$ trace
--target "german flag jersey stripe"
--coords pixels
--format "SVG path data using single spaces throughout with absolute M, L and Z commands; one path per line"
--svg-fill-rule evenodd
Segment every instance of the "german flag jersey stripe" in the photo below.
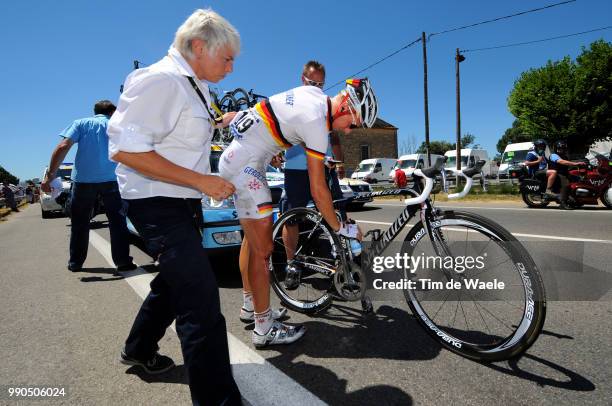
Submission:
M 315 158 L 320 160 L 324 160 L 325 156 L 325 154 L 309 148 L 305 147 L 304 148 L 307 155 Z
M 284 148 L 289 148 L 293 145 L 287 141 L 283 135 L 281 130 L 280 125 L 269 102 L 266 100 L 256 104 L 255 108 L 258 113 L 264 122 L 270 133 L 273 138 L 278 145 Z
M 272 202 L 264 202 L 266 203 L 258 204 L 257 207 L 258 211 L 260 214 L 264 214 L 272 211 L 273 210 L 273 206 Z

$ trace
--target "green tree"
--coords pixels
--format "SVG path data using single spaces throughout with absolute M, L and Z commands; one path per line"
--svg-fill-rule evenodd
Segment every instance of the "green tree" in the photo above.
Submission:
M 609 139 L 612 135 L 612 44 L 599 39 L 588 48 L 584 47 L 574 63 L 568 56 L 559 61 L 550 61 L 543 67 L 523 72 L 516 82 L 508 98 L 508 107 L 512 114 L 517 118 L 524 133 L 530 134 L 532 138 L 543 138 L 551 144 L 560 139 L 566 139 L 571 150 L 584 152 L 594 141 Z
M 519 120 L 515 119 L 512 124 L 512 127 L 507 129 L 504 134 L 496 144 L 497 151 L 501 154 L 504 150 L 507 145 L 511 143 L 525 142 L 534 140 L 532 136 L 528 135 L 523 128 Z
M 586 137 L 587 146 L 597 141 L 612 139 L 612 43 L 600 40 L 591 44 L 589 49 L 582 47 L 582 53 L 576 59 L 577 65 L 575 74 L 576 82 L 575 124 L 577 133 Z
M 9 183 L 17 185 L 19 182 L 19 178 L 16 177 L 7 171 L 1 166 L 0 167 L 0 183 L 6 181 L 10 182 Z
M 430 153 L 433 154 L 443 155 L 447 151 L 455 148 L 454 144 L 444 141 L 430 141 Z M 416 152 L 419 153 L 427 153 L 425 142 L 423 142 L 419 147 Z
M 445 141 L 430 141 L 430 153 L 433 154 L 444 155 L 445 152 L 456 149 L 456 143 L 452 143 Z M 461 137 L 461 144 L 462 148 L 479 148 L 478 144 L 473 145 L 475 141 L 475 137 L 472 133 L 467 133 Z M 422 142 L 418 149 L 417 148 L 416 153 L 426 153 L 426 147 L 425 142 Z

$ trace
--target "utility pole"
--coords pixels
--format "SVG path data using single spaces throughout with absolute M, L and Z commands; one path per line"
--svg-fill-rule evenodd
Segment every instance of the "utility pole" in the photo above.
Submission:
M 428 101 L 428 86 L 427 63 L 426 38 L 425 32 L 422 32 L 423 61 L 424 71 L 424 102 L 425 124 L 425 141 L 427 158 L 428 166 L 431 166 L 430 148 L 429 131 L 429 124 Z
M 456 59 L 456 169 L 459 170 L 461 169 L 461 129 L 460 106 L 460 63 L 465 60 L 464 56 L 460 54 L 459 49 L 457 47 L 455 61 Z M 459 178 L 457 175 L 457 186 L 458 188 Z

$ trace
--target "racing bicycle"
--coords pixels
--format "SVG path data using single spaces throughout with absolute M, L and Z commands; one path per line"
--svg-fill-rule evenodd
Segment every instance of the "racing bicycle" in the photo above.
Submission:
M 535 342 L 543 327 L 546 311 L 545 289 L 537 266 L 523 245 L 508 231 L 498 224 L 480 215 L 462 211 L 437 209 L 429 198 L 436 177 L 440 177 L 445 186 L 447 174 L 466 178 L 463 191 L 449 194 L 449 199 L 460 198 L 468 193 L 473 183 L 472 177 L 481 171 L 484 160 L 467 170 L 443 169 L 444 160 L 440 158 L 432 168 L 411 170 L 415 181 L 414 189 L 397 189 L 374 192 L 370 196 L 404 195 L 406 207 L 386 231 L 372 230 L 364 235 L 372 240 L 364 242 L 362 255 L 354 255 L 349 239 L 335 233 L 316 210 L 305 208 L 292 209 L 280 216 L 273 226 L 274 246 L 270 262 L 271 285 L 283 304 L 292 310 L 307 314 L 314 314 L 327 308 L 335 300 L 360 301 L 366 310 L 370 303 L 365 291 L 371 289 L 367 279 L 372 277 L 372 263 L 391 245 L 412 218 L 417 220 L 405 237 L 398 254 L 414 258 L 433 258 L 434 266 L 424 267 L 415 273 L 403 266 L 387 271 L 401 277 L 397 282 L 407 284 L 414 280 L 412 287 L 402 289 L 403 296 L 419 324 L 444 347 L 467 358 L 480 361 L 498 361 L 520 356 Z M 282 236 L 284 226 L 299 226 L 298 242 L 291 260 L 287 260 L 287 249 Z M 456 268 L 459 258 L 484 258 L 482 267 L 468 270 Z M 288 264 L 299 270 L 299 285 L 290 289 L 284 283 Z M 435 267 L 436 259 L 450 260 L 456 267 Z M 492 282 L 504 289 L 490 289 Z

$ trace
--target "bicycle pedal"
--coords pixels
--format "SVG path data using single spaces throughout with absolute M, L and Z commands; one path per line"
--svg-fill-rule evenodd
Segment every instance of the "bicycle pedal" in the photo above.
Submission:
M 368 231 L 364 236 L 364 238 L 366 238 L 370 235 L 372 235 L 372 239 L 374 240 L 378 240 L 379 239 L 382 232 L 381 229 L 375 229 Z

